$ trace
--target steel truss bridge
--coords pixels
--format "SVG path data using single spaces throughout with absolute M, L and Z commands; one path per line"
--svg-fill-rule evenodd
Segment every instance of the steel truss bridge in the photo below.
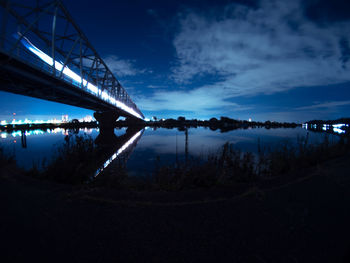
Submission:
M 0 90 L 62 103 L 93 110 L 101 116 L 105 112 L 109 112 L 109 116 L 124 116 L 130 118 L 145 119 L 142 113 L 91 44 L 75 22 L 61 1 L 19 0 L 0 0 Z M 109 122 L 112 118 L 107 118 Z

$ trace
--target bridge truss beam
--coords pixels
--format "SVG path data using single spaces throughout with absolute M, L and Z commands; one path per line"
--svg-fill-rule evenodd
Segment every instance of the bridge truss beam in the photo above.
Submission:
M 19 59 L 50 74 L 54 77 L 70 83 L 75 87 L 94 95 L 115 105 L 123 110 L 131 109 L 129 113 L 135 117 L 143 119 L 144 117 L 141 112 L 109 68 L 90 43 L 85 35 L 75 22 L 60 0 L 51 1 L 29 0 L 24 1 L 16 0 L 0 0 L 0 51 L 6 54 L 10 58 L 14 58 Z M 7 63 L 3 61 L 0 63 Z

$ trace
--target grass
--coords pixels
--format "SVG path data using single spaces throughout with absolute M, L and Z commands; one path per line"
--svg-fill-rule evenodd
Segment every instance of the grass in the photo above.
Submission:
M 262 149 L 259 140 L 257 144 L 258 153 L 242 152 L 229 143 L 224 144 L 218 153 L 199 158 L 194 158 L 171 165 L 162 166 L 156 163 L 154 168 L 154 172 L 148 176 L 128 176 L 124 162 L 116 160 L 96 178 L 92 180 L 94 174 L 101 165 L 101 157 L 105 154 L 105 150 L 98 147 L 91 137 L 81 136 L 66 137 L 66 141 L 64 145 L 58 148 L 54 160 L 45 166 L 42 172 L 34 168 L 27 174 L 40 178 L 52 180 L 62 183 L 67 183 L 76 185 L 89 183 L 90 187 L 107 187 L 119 189 L 146 190 L 161 190 L 172 191 L 197 188 L 207 188 L 221 186 L 228 186 L 240 184 L 253 184 L 267 178 L 275 178 L 288 173 L 299 174 L 302 169 L 307 169 L 325 161 L 348 153 L 350 148 L 350 141 L 348 136 L 343 136 L 337 143 L 330 143 L 327 134 L 321 144 L 310 144 L 308 136 L 299 139 L 296 145 L 284 143 L 273 149 Z M 2 149 L 0 149 L 0 163 L 9 162 L 13 159 L 4 157 Z
M 248 152 L 243 153 L 239 150 L 235 149 L 234 145 L 227 143 L 223 145 L 219 153 L 210 155 L 205 159 L 193 159 L 185 163 L 178 165 L 160 167 L 153 176 L 151 185 L 154 189 L 177 190 L 190 188 L 224 186 L 245 183 L 255 183 L 259 181 L 284 175 L 288 173 L 300 174 L 300 171 L 317 165 L 327 160 L 341 156 L 349 152 L 350 148 L 350 141 L 348 137 L 342 137 L 337 143 L 331 144 L 328 139 L 328 135 L 326 135 L 323 142 L 317 145 L 308 144 L 308 136 L 304 138 L 299 138 L 296 146 L 286 143 L 275 149 L 267 149 L 262 150 L 258 141 L 258 155 Z
M 77 184 L 81 184 L 88 180 L 93 172 L 95 171 L 97 157 L 99 153 L 93 140 L 91 137 L 83 136 L 67 136 L 65 139 L 65 143 L 60 147 L 58 147 L 53 159 L 54 160 L 47 164 L 43 164 L 43 170 L 41 171 L 34 167 L 28 174 L 32 175 L 38 178 L 53 180 L 62 183 Z
M 7 155 L 4 153 L 4 149 L 0 147 L 0 167 L 2 167 L 10 164 L 14 164 L 16 163 L 14 154 Z

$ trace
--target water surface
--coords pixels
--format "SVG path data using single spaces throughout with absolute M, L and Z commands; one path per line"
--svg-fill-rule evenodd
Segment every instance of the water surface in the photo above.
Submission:
M 259 143 L 261 149 L 273 149 L 287 143 L 291 145 L 296 145 L 300 139 L 308 137 L 308 142 L 312 144 L 322 143 L 326 135 L 331 142 L 337 140 L 337 136 L 313 132 L 300 128 L 282 128 L 272 129 L 258 128 L 238 129 L 223 133 L 219 130 L 213 131 L 203 127 L 185 130 L 158 128 L 159 129 L 147 128 L 139 131 L 135 130 L 131 131 L 124 128 L 114 130 L 115 138 L 100 141 L 98 129 L 92 129 L 66 130 L 58 128 L 51 130 L 18 131 L 10 133 L 1 132 L 0 145 L 8 155 L 14 155 L 18 165 L 26 170 L 35 166 L 39 168 L 48 163 L 57 156 L 58 149 L 66 143 L 67 139 L 76 136 L 90 137 L 98 143 L 109 147 L 101 164 L 96 170 L 100 171 L 118 159 L 123 158 L 129 175 L 149 175 L 157 165 L 174 164 L 178 161 L 183 161 L 189 158 L 205 157 L 209 154 L 218 153 L 223 145 L 228 142 L 241 151 L 257 153 Z

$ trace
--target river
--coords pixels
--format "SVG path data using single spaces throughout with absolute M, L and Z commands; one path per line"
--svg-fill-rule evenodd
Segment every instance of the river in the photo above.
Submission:
M 338 136 L 309 131 L 300 127 L 294 128 L 278 128 L 274 129 L 258 128 L 238 129 L 223 133 L 218 130 L 214 131 L 207 128 L 171 129 L 160 128 L 156 129 L 147 128 L 140 130 L 135 130 L 123 128 L 114 130 L 114 137 L 100 138 L 98 129 L 86 129 L 66 130 L 59 128 L 48 130 L 17 131 L 10 133 L 2 132 L 0 138 L 0 146 L 6 155 L 14 157 L 19 167 L 29 170 L 34 166 L 40 170 L 60 155 L 59 150 L 70 141 L 74 140 L 77 136 L 93 140 L 95 144 L 102 146 L 103 152 L 95 175 L 99 174 L 110 165 L 118 160 L 124 162 L 129 176 L 139 176 L 151 174 L 157 165 L 173 165 L 177 162 L 181 162 L 189 159 L 204 158 L 209 154 L 217 154 L 226 142 L 231 143 L 235 149 L 245 152 L 257 153 L 259 144 L 264 151 L 278 147 L 285 144 L 295 145 L 303 138 L 308 138 L 308 143 L 313 144 L 321 143 L 327 135 L 330 142 L 336 141 Z M 84 160 L 88 163 L 92 160 Z

